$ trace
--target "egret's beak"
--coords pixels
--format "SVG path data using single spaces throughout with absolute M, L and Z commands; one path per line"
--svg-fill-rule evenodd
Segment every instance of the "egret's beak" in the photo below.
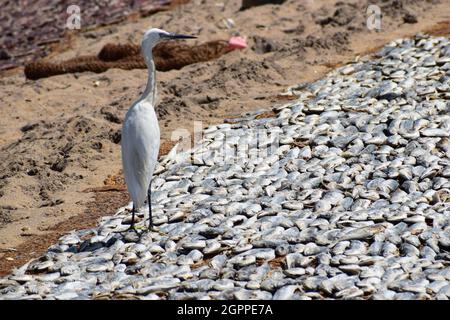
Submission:
M 195 36 L 179 34 L 171 33 L 169 34 L 164 36 L 167 37 L 169 39 L 193 39 L 198 38 Z

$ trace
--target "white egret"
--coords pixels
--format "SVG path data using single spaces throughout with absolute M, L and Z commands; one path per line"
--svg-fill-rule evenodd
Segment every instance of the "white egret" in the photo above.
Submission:
M 157 161 L 160 144 L 160 132 L 157 117 L 154 109 L 156 101 L 156 91 L 155 66 L 152 55 L 152 50 L 155 45 L 161 41 L 173 39 L 188 39 L 197 37 L 167 32 L 163 30 L 153 28 L 146 31 L 143 38 L 141 49 L 148 68 L 148 81 L 145 90 L 140 98 L 131 106 L 126 115 L 122 130 L 122 137 L 121 141 L 123 169 L 128 191 L 133 202 L 131 229 L 134 229 L 135 211 L 144 206 L 145 198 L 148 197 L 149 213 L 149 229 L 153 229 L 151 202 L 151 183 L 152 177 Z

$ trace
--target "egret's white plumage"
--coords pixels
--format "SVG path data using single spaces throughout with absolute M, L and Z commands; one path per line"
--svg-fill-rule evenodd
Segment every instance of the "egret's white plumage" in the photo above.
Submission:
M 160 144 L 160 132 L 157 117 L 154 109 L 156 102 L 156 90 L 155 67 L 152 56 L 152 49 L 159 42 L 166 39 L 176 39 L 193 38 L 195 37 L 173 34 L 153 27 L 145 32 L 142 43 L 142 52 L 148 68 L 148 81 L 144 92 L 140 98 L 131 106 L 126 115 L 122 130 L 122 140 L 121 138 L 123 168 L 125 179 L 129 193 L 133 202 L 133 210 L 132 227 L 134 220 L 134 211 L 143 206 L 147 195 L 149 203 L 150 225 L 151 228 L 151 213 L 150 186 L 152 177 L 157 161 Z
M 122 133 L 122 157 L 125 180 L 133 203 L 136 208 L 142 207 L 145 201 L 153 172 L 156 164 L 160 143 L 160 135 L 158 123 L 153 105 L 147 101 L 142 100 L 135 103 L 127 113 Z

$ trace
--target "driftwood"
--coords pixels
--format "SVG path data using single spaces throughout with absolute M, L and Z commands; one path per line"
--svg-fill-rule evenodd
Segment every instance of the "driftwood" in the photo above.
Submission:
M 42 60 L 26 64 L 24 72 L 27 79 L 34 80 L 60 74 L 89 71 L 97 73 L 103 72 L 111 68 L 118 68 L 127 70 L 134 69 L 142 69 L 147 67 L 141 53 L 141 49 L 139 45 L 131 44 L 119 44 L 107 43 L 101 50 L 97 56 L 81 56 L 61 62 L 53 62 Z M 159 71 L 166 71 L 174 69 L 179 69 L 190 64 L 215 59 L 227 53 L 233 49 L 228 46 L 228 42 L 223 40 L 217 40 L 194 46 L 191 46 L 181 42 L 164 42 L 155 46 L 153 53 L 156 69 Z

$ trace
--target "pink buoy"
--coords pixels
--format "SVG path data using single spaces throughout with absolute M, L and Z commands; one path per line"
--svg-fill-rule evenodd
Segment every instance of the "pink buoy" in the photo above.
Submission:
M 229 47 L 235 49 L 242 49 L 247 47 L 246 39 L 238 36 L 239 37 L 231 37 L 229 41 Z

